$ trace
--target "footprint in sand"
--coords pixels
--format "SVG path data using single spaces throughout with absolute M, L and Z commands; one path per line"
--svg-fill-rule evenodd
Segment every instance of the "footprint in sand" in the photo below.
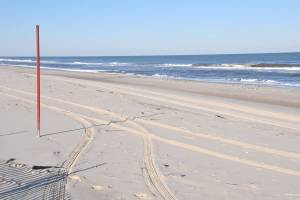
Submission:
M 152 199 L 149 197 L 150 196 L 145 193 L 136 193 L 133 195 L 139 199 Z
M 74 176 L 69 176 L 69 177 L 71 180 L 81 182 L 81 178 L 79 176 L 73 175 Z
M 81 182 L 83 183 L 91 186 L 91 189 L 98 191 L 101 191 L 106 190 L 112 187 L 110 186 L 104 186 L 96 185 L 92 185 L 82 180 L 79 176 L 75 175 L 71 176 L 68 177 L 73 181 Z
M 101 186 L 97 185 L 93 185 L 92 188 L 94 190 L 98 191 L 102 191 L 106 189 L 106 187 Z

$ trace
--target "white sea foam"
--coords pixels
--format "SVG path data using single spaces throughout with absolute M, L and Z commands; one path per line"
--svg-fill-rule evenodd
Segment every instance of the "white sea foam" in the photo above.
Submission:
M 57 70 L 64 71 L 82 72 L 96 73 L 99 72 L 105 72 L 108 70 L 97 70 L 99 69 L 95 70 L 81 69 L 67 68 L 63 68 L 51 67 L 41 66 L 41 69 Z M 18 65 L 12 64 L 14 65 L 4 64 L 0 64 L 0 66 L 8 66 L 17 67 L 32 68 L 36 68 L 36 66 L 34 65 Z
M 283 71 L 281 72 L 288 71 L 292 71 L 290 72 L 299 71 L 300 73 L 300 66 L 291 66 L 293 65 L 286 67 L 288 66 L 283 67 L 277 66 L 272 67 L 272 65 L 265 67 L 254 66 L 251 64 L 201 64 L 176 64 L 168 63 L 166 64 L 154 64 L 155 67 L 166 67 L 170 68 L 175 67 L 180 67 L 195 68 L 201 70 L 205 70 L 209 69 L 214 70 L 243 70 L 270 71 Z
M 256 79 L 243 79 L 243 78 L 239 80 L 242 82 L 258 82 L 258 80 Z
M 182 79 L 184 78 L 172 76 L 171 75 L 159 74 L 158 73 L 156 74 L 151 75 L 151 77 L 162 79 Z
M 126 66 L 130 65 L 130 63 L 122 62 L 106 62 L 108 63 L 100 62 L 82 62 L 78 61 L 70 62 L 60 62 L 48 60 L 41 60 L 40 63 L 49 64 L 57 64 L 74 65 L 91 65 L 108 66 Z M 0 58 L 0 62 L 12 62 L 29 63 L 36 63 L 36 60 L 26 59 L 16 59 L 4 58 Z
M 274 80 L 266 80 L 252 79 L 248 79 L 240 78 L 242 79 L 236 78 L 230 80 L 238 81 L 246 83 L 251 83 L 266 84 L 282 84 Z
M 104 63 L 104 65 L 111 66 L 126 66 L 130 65 L 130 63 L 122 62 L 112 62 L 108 63 Z
M 263 80 L 263 82 L 267 83 L 271 83 L 271 84 L 275 83 L 279 83 L 277 81 L 271 80 Z
M 217 67 L 231 68 L 244 68 L 251 67 L 249 65 L 245 64 L 221 64 L 216 66 L 219 66 Z
M 88 65 L 92 66 L 90 65 L 97 66 L 126 66 L 130 65 L 130 63 L 114 62 L 105 62 L 107 63 L 103 62 L 82 62 L 76 61 L 74 62 L 69 62 L 63 63 L 61 64 L 74 65 L 85 65 L 90 66 Z
M 64 63 L 64 64 L 75 65 L 103 65 L 103 63 L 96 63 L 82 62 L 75 61 L 75 62 L 68 63 Z
M 44 69 L 57 70 L 63 71 L 78 72 L 92 73 L 96 73 L 102 71 L 104 72 L 104 70 L 95 70 L 79 69 L 71 69 L 63 68 L 47 67 L 40 67 Z
M 37 62 L 29 59 L 12 59 L 6 58 L 8 59 L 2 58 L 0 58 L 0 61 L 13 62 L 29 62 L 27 63 Z
M 165 64 L 161 64 L 158 66 L 165 67 L 191 67 L 194 65 L 192 64 L 174 64 L 169 63 Z
M 33 65 L 20 65 L 12 64 L 14 65 L 10 64 L 2 64 L 1 62 L 0 66 L 6 66 L 19 67 L 32 68 L 36 67 Z
M 152 77 L 166 79 L 166 78 L 170 78 L 172 77 L 167 75 L 161 74 L 155 74 L 153 75 L 152 76 Z
M 198 69 L 203 69 L 203 70 L 207 69 L 218 70 L 222 69 L 223 70 L 246 70 L 263 71 L 280 71 L 282 72 L 287 71 L 295 72 L 299 71 L 300 73 L 300 67 L 293 66 L 289 67 L 254 67 L 250 65 L 244 65 L 226 64 L 223 64 L 219 65 L 201 66 L 193 66 Z
M 25 63 L 36 63 L 36 60 L 26 59 L 8 59 L 0 58 L 0 63 L 1 61 L 4 62 L 10 62 Z M 62 64 L 56 61 L 41 60 L 40 63 L 49 64 L 59 64 L 57 63 Z
M 298 63 L 293 66 L 293 64 L 282 64 L 282 66 L 279 64 L 255 64 L 251 63 L 247 64 L 225 64 L 227 63 L 219 64 L 201 64 L 175 63 L 153 64 L 149 63 L 143 64 L 134 63 L 120 62 L 82 62 L 78 61 L 70 62 L 65 62 L 57 60 L 58 61 L 52 60 L 43 60 L 42 58 L 41 63 L 46 64 L 76 65 L 97 66 L 101 67 L 102 66 L 106 67 L 135 66 L 144 65 L 150 67 L 162 67 L 173 68 L 177 67 L 196 68 L 200 70 L 205 70 L 209 69 L 214 70 L 249 70 L 253 71 L 280 72 L 292 73 L 296 72 L 296 73 L 300 72 L 300 67 Z M 0 62 L 5 63 L 15 62 L 18 63 L 36 63 L 35 59 L 15 58 L 17 59 L 11 58 L 0 58 Z
M 164 67 L 168 68 L 177 67 L 184 67 L 192 69 L 196 68 L 200 70 L 208 69 L 217 70 L 223 69 L 232 71 L 217 73 L 215 77 L 214 74 L 209 77 L 199 75 L 195 74 L 189 75 L 190 72 L 184 73 L 184 69 L 179 69 L 175 77 L 167 74 L 174 74 L 169 72 L 175 69 L 163 69 L 152 68 L 155 74 L 152 77 L 164 79 L 180 79 L 202 81 L 220 82 L 265 85 L 288 86 L 300 86 L 299 82 L 297 79 L 298 73 L 300 73 L 300 66 L 295 63 L 295 66 L 286 64 L 286 66 L 276 65 L 272 67 L 272 64 L 221 64 L 217 65 L 195 64 L 177 64 L 173 63 L 159 64 L 153 64 L 150 63 L 146 64 L 141 64 L 141 67 L 145 66 L 147 69 L 151 67 Z M 82 62 L 69 60 L 62 63 L 58 58 L 57 61 L 53 60 L 41 60 L 42 68 L 66 71 L 98 73 L 97 72 L 117 73 L 150 76 L 145 74 L 142 68 L 137 71 L 131 70 L 129 66 L 140 66 L 138 63 L 114 62 Z M 246 76 L 247 78 L 242 78 L 234 72 L 234 70 L 251 70 L 265 72 L 282 72 L 283 81 L 267 80 L 272 79 L 272 76 L 264 77 L 264 75 L 260 76 Z M 32 59 L 19 58 L 15 59 L 7 58 L 0 58 L 0 65 L 5 66 L 9 65 L 23 67 L 35 68 L 35 61 Z M 115 68 L 112 66 L 125 66 L 120 72 L 120 68 Z M 286 74 L 290 78 L 284 81 Z M 55 65 L 51 65 L 48 63 L 55 63 Z M 290 74 L 295 74 L 295 76 L 289 76 Z M 249 71 L 245 71 L 246 75 Z M 92 65 L 98 65 L 93 67 Z M 232 78 L 234 77 L 240 77 L 238 78 Z M 244 72 L 241 71 L 242 75 Z M 211 78 L 216 78 L 212 80 Z M 265 78 L 266 80 L 261 80 Z
M 207 69 L 243 69 L 251 66 L 247 65 L 237 64 L 179 64 L 171 63 L 167 63 L 165 64 L 157 64 L 157 66 L 162 67 L 188 67 L 192 68 Z
M 63 62 L 59 62 L 51 60 L 40 60 L 40 63 L 49 64 L 63 64 Z M 35 59 L 32 63 L 36 63 Z

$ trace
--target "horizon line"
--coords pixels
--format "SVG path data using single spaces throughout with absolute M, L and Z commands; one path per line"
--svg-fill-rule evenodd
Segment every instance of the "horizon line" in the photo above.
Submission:
M 300 53 L 300 51 L 284 51 L 280 52 L 262 52 L 238 53 L 214 53 L 196 54 L 147 54 L 129 55 L 65 55 L 61 56 L 57 55 L 52 55 L 50 56 L 48 55 L 44 56 L 40 56 L 43 57 L 143 57 L 141 56 L 149 57 L 153 57 L 158 56 L 156 57 L 163 56 L 208 56 L 227 55 L 243 55 L 262 54 L 283 54 Z M 35 56 L 0 56 L 1 57 L 37 57 Z

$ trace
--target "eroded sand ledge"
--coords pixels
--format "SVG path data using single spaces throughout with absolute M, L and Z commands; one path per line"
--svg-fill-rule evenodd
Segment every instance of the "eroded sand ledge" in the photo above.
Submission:
M 42 74 L 42 131 L 43 137 L 39 139 L 35 136 L 35 78 L 33 69 L 6 67 L 0 67 L 0 117 L 1 121 L 0 138 L 0 160 L 14 158 L 27 164 L 64 166 L 71 172 L 75 172 L 68 177 L 67 192 L 75 199 L 227 199 L 289 199 L 298 197 L 300 189 L 300 89 L 288 88 L 265 87 L 252 85 L 202 83 L 198 82 L 178 80 L 168 80 L 112 74 L 82 73 L 44 70 Z

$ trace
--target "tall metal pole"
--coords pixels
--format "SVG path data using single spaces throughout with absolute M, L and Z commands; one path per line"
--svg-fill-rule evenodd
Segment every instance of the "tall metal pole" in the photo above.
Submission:
M 39 33 L 39 25 L 36 25 L 36 65 L 37 83 L 37 134 L 39 138 L 40 136 L 40 50 Z

